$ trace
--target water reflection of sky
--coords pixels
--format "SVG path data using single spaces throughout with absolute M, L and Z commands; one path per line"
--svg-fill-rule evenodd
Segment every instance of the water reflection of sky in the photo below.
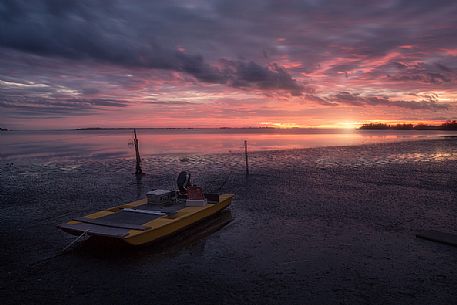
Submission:
M 192 153 L 201 154 L 214 153 L 241 152 L 243 148 L 243 141 L 247 139 L 250 151 L 269 150 L 281 150 L 328 146 L 350 146 L 363 144 L 437 138 L 454 133 L 442 131 L 365 131 L 343 130 L 315 130 L 295 129 L 291 130 L 225 129 L 207 129 L 161 130 L 143 129 L 138 131 L 141 155 L 176 153 Z M 134 152 L 128 144 L 132 138 L 131 130 L 67 130 L 65 131 L 20 131 L 2 132 L 0 136 L 1 148 L 0 157 L 4 160 L 29 159 L 97 159 L 128 158 L 134 156 Z

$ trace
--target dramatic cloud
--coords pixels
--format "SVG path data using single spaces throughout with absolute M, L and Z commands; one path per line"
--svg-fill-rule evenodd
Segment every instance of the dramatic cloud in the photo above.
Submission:
M 237 87 L 257 87 L 263 89 L 276 89 L 289 91 L 294 95 L 299 95 L 303 88 L 290 76 L 286 70 L 275 64 L 263 67 L 253 61 L 245 62 L 237 60 L 221 60 L 218 67 L 208 64 L 200 54 L 189 54 L 178 48 L 161 44 L 158 38 L 152 33 L 147 33 L 147 37 L 141 37 L 140 33 L 144 33 L 144 29 L 139 28 L 155 22 L 154 17 L 150 19 L 144 25 L 137 25 L 138 34 L 134 32 L 135 28 L 121 27 L 124 23 L 135 20 L 123 19 L 122 5 L 108 2 L 97 2 L 83 1 L 67 5 L 53 1 L 39 1 L 34 3 L 6 1 L 0 11 L 0 27 L 4 30 L 0 38 L 0 46 L 46 56 L 59 56 L 72 59 L 86 60 L 90 59 L 130 67 L 153 68 L 188 73 L 203 82 L 225 84 Z M 104 16 L 99 16 L 105 11 L 115 11 Z
M 76 1 L 40 0 L 0 0 L 0 120 L 18 126 L 34 125 L 32 118 L 65 116 L 92 119 L 96 114 L 99 121 L 117 122 L 116 111 L 122 110 L 123 116 L 147 126 L 161 119 L 165 122 L 173 122 L 180 108 L 196 112 L 204 108 L 209 119 L 214 111 L 220 117 L 239 117 L 234 124 L 256 125 L 260 122 L 287 121 L 286 114 L 297 124 L 305 124 L 318 116 L 325 118 L 331 113 L 333 120 L 344 120 L 360 109 L 357 120 L 388 117 L 392 119 L 408 117 L 418 120 L 440 117 L 452 119 L 457 117 L 455 102 L 457 95 L 457 2 L 450 0 L 423 1 L 405 0 L 390 0 L 377 2 L 309 0 L 272 1 L 260 0 L 123 1 L 83 0 Z M 205 121 L 201 116 L 201 121 L 188 119 L 189 124 Z M 221 109 L 220 102 L 231 101 Z
M 437 84 L 451 83 L 455 84 L 455 80 L 457 79 L 457 69 L 453 69 L 445 66 L 442 64 L 436 63 L 433 65 L 427 65 L 424 63 L 419 63 L 411 65 L 409 64 L 404 64 L 397 62 L 395 62 L 392 64 L 396 66 L 397 72 L 391 75 L 387 75 L 393 80 L 398 81 L 412 81 L 428 83 Z
M 124 107 L 126 107 L 128 103 L 122 101 L 98 99 L 89 100 L 85 99 L 65 99 L 61 100 L 43 99 L 32 99 L 21 97 L 13 99 L 7 98 L 2 98 L 0 101 L 0 107 L 4 108 L 4 111 L 13 116 L 42 117 L 54 118 L 58 117 L 75 116 L 90 115 L 95 110 Z
M 422 109 L 438 111 L 439 110 L 446 110 L 449 106 L 445 104 L 440 104 L 436 102 L 436 97 L 431 96 L 424 100 L 416 101 L 394 100 L 390 100 L 389 98 L 385 97 L 370 96 L 366 97 L 348 92 L 341 92 L 325 100 L 333 103 L 344 104 L 355 106 L 389 106 L 400 107 L 410 109 Z

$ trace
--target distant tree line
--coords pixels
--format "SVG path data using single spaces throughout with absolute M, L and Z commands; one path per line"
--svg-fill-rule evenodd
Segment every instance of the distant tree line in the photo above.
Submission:
M 383 123 L 374 123 L 364 124 L 358 129 L 365 130 L 457 130 L 457 120 L 449 120 L 439 125 L 413 124 L 399 124 L 391 125 Z

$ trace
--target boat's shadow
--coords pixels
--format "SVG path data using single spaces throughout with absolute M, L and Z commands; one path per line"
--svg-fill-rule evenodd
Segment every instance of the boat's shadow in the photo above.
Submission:
M 135 247 L 126 245 L 122 243 L 109 243 L 105 240 L 102 240 L 92 237 L 85 241 L 80 243 L 77 247 L 72 250 L 72 255 L 94 257 L 113 260 L 123 260 L 131 258 L 154 257 L 158 259 L 178 255 L 184 251 L 188 251 L 197 252 L 204 251 L 205 244 L 207 237 L 229 224 L 234 219 L 230 210 L 225 210 L 197 224 L 166 239 L 150 244 Z

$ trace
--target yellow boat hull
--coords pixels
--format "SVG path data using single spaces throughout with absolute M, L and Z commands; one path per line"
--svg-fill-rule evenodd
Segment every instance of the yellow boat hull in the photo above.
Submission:
M 108 221 L 104 221 L 104 219 L 116 217 L 121 212 L 125 209 L 135 209 L 146 206 L 146 198 L 116 207 L 110 208 L 106 210 L 87 215 L 83 218 L 78 218 L 57 226 L 64 231 L 76 235 L 80 235 L 86 233 L 90 236 L 118 241 L 131 245 L 137 246 L 152 243 L 166 238 L 216 214 L 228 207 L 231 204 L 234 194 L 224 194 L 219 196 L 219 202 L 215 203 L 210 203 L 201 207 L 184 207 L 171 215 L 158 216 L 150 220 L 140 224 L 133 224 Z M 139 214 L 136 220 L 142 216 Z

